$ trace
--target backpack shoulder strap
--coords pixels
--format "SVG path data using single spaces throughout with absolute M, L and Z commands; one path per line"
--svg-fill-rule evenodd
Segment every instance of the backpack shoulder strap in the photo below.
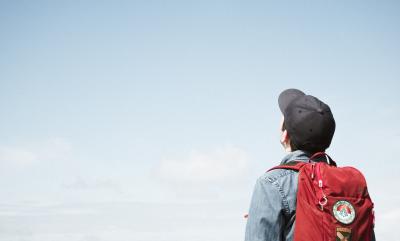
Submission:
M 299 171 L 304 165 L 308 164 L 308 163 L 300 161 L 293 161 L 280 165 L 276 166 L 268 170 L 267 172 L 272 170 L 279 169 L 286 169 L 290 170 Z

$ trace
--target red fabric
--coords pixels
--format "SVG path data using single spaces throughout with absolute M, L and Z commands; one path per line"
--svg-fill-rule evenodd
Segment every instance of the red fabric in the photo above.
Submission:
M 341 167 L 331 166 L 326 163 L 309 163 L 299 162 L 295 165 L 273 167 L 299 171 L 298 188 L 296 210 L 295 232 L 294 241 L 335 241 L 340 240 L 363 241 L 370 241 L 371 239 L 373 224 L 373 204 L 368 193 L 366 182 L 364 177 L 357 169 L 350 167 Z M 354 221 L 348 224 L 343 224 L 336 219 L 333 212 L 333 207 L 337 201 L 347 201 L 354 207 L 355 213 Z M 337 228 L 351 229 L 351 239 L 338 239 Z M 351 212 L 348 206 L 341 207 L 338 205 L 337 209 L 339 212 L 342 208 L 346 208 L 342 211 Z M 324 203 L 324 195 L 327 200 L 326 204 L 321 208 L 320 203 Z

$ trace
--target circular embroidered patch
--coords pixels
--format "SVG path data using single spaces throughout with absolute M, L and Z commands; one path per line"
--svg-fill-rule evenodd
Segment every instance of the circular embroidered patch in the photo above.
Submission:
M 355 218 L 356 214 L 354 207 L 347 201 L 341 200 L 335 203 L 333 207 L 333 213 L 335 218 L 340 222 L 344 224 L 349 224 L 353 222 Z

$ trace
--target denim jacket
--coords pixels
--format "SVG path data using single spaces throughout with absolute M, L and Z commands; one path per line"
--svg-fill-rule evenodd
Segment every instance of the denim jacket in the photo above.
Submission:
M 245 237 L 245 241 L 292 241 L 294 236 L 296 201 L 298 178 L 298 172 L 284 169 L 274 169 L 262 175 L 257 181 L 254 190 L 250 206 L 246 228 Z M 281 165 L 291 161 L 309 161 L 309 154 L 300 150 L 298 150 L 288 154 L 281 162 Z M 375 241 L 375 235 L 373 235 L 372 240 Z

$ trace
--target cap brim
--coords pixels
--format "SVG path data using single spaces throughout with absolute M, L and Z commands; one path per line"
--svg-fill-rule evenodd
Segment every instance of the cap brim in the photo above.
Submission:
M 301 96 L 303 96 L 306 94 L 301 91 L 297 89 L 286 89 L 288 90 L 284 90 L 279 96 L 278 101 L 279 107 L 282 113 L 284 114 L 286 109 L 293 100 Z

